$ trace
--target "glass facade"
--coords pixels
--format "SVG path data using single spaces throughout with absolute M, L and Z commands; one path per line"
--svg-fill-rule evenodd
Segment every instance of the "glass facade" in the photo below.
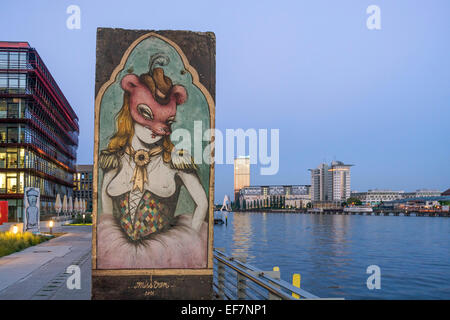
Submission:
M 79 130 L 77 117 L 35 49 L 29 47 L 27 43 L 0 42 L 0 201 L 8 201 L 8 210 L 9 221 L 22 221 L 23 213 L 23 195 L 25 187 L 35 187 L 40 189 L 41 199 L 40 207 L 41 215 L 49 215 L 54 214 L 54 203 L 57 195 L 71 197 L 74 192 L 73 176 L 75 172 L 76 155 Z
M 87 200 L 87 207 L 86 212 L 92 212 L 93 187 L 93 165 L 76 165 L 77 172 L 73 175 L 74 183 L 74 197 L 80 199 Z

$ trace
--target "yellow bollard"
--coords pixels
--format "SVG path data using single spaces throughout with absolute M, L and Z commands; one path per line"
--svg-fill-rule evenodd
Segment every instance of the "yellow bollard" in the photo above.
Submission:
M 300 288 L 301 279 L 301 275 L 299 274 L 294 274 L 293 276 L 292 285 L 295 287 Z M 292 296 L 297 299 L 300 299 L 300 296 L 294 293 L 292 293 Z

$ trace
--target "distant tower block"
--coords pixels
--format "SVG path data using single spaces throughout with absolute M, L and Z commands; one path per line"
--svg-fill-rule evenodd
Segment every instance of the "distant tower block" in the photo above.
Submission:
M 250 157 L 248 156 L 243 156 L 236 158 L 234 161 L 234 197 L 235 201 L 237 200 L 239 191 L 242 188 L 250 186 Z
M 345 164 L 340 161 L 334 161 L 329 165 L 322 163 L 315 169 L 308 169 L 311 173 L 311 201 L 340 201 L 348 199 L 350 196 L 351 189 L 350 178 L 350 169 L 353 164 Z

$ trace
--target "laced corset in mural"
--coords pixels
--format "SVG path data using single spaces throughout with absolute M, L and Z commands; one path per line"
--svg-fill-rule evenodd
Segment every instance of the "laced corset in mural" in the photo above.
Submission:
M 179 188 L 177 186 L 177 191 L 171 196 L 167 198 L 160 197 L 147 190 L 141 191 L 137 189 L 126 193 L 114 199 L 115 215 L 124 231 L 131 241 L 136 241 L 147 238 L 153 235 L 168 230 L 174 223 L 174 215 L 176 207 L 176 200 L 178 197 L 178 192 Z

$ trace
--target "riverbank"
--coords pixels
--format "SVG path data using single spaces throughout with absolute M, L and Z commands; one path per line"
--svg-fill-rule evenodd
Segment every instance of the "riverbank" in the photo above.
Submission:
M 228 225 L 214 225 L 214 247 L 223 248 L 228 255 L 246 258 L 246 263 L 256 266 L 262 270 L 272 270 L 275 265 L 280 268 L 282 280 L 291 281 L 294 273 L 301 273 L 301 286 L 320 297 L 341 297 L 347 299 L 450 299 L 450 280 L 447 276 L 450 271 L 450 267 L 443 257 L 447 257 L 450 249 L 450 219 L 438 219 L 434 217 L 410 217 L 402 216 L 390 217 L 357 215 L 300 214 L 256 212 L 228 213 Z M 381 273 L 381 290 L 369 290 L 366 285 L 368 277 L 367 268 L 372 265 L 380 266 Z
M 450 212 L 434 211 L 419 211 L 397 210 L 385 210 L 387 209 L 380 210 L 374 209 L 373 212 L 361 211 L 356 210 L 354 211 L 344 211 L 344 208 L 340 209 L 320 209 L 322 210 L 309 209 L 253 209 L 242 211 L 234 211 L 237 213 L 289 213 L 321 215 L 360 215 L 383 216 L 401 216 L 432 217 L 450 217 Z
M 266 209 L 249 209 L 241 211 L 239 210 L 233 212 L 237 213 L 255 212 L 268 213 L 307 213 L 307 209 L 272 209 L 268 208 Z

